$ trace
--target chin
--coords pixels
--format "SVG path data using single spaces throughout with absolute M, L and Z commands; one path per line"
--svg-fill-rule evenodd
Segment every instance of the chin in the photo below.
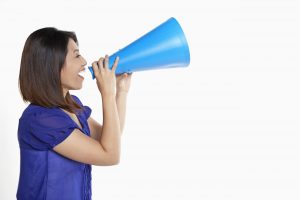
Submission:
M 74 87 L 70 87 L 69 91 L 70 90 L 78 90 L 82 89 L 82 85 L 80 86 Z
M 82 89 L 82 86 L 78 87 L 73 90 L 78 90 Z

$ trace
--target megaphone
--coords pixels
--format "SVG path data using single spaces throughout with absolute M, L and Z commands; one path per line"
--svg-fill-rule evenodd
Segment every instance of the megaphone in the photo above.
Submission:
M 188 44 L 186 38 L 182 29 L 180 25 L 176 19 L 172 17 L 157 27 L 122 49 L 121 49 L 109 57 L 109 68 L 111 69 L 114 61 L 118 55 L 120 59 L 116 70 L 116 74 L 130 73 L 138 71 L 157 69 L 171 68 L 180 67 L 187 67 L 190 62 L 190 54 Z M 92 75 L 93 79 L 95 78 L 93 70 L 91 66 L 88 66 L 89 69 Z

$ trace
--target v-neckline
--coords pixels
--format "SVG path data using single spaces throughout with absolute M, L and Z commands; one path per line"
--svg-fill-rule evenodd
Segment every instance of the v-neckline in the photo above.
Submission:
M 82 122 L 81 121 L 80 117 L 75 113 L 74 114 L 78 121 L 80 125 L 80 126 L 75 122 L 77 121 L 74 121 L 72 117 L 62 109 L 60 108 L 58 108 L 59 110 L 69 117 L 70 120 L 83 132 L 84 132 L 84 126 Z

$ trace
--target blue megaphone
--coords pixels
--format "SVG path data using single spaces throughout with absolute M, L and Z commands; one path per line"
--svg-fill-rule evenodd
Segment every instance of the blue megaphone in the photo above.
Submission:
M 116 74 L 130 73 L 138 71 L 167 68 L 184 67 L 188 66 L 190 62 L 190 54 L 188 44 L 183 31 L 178 21 L 174 18 L 167 19 L 168 20 L 138 39 L 122 49 L 121 49 L 109 57 L 109 68 L 111 69 L 114 61 L 118 55 L 120 59 L 118 66 L 116 70 Z M 93 79 L 95 78 L 93 70 L 91 66 L 88 66 L 89 69 L 92 75 Z

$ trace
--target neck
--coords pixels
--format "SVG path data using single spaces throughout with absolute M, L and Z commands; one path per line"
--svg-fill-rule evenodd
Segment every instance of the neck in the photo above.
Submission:
M 63 94 L 65 99 L 67 92 L 68 94 L 68 90 L 64 88 L 63 89 Z

